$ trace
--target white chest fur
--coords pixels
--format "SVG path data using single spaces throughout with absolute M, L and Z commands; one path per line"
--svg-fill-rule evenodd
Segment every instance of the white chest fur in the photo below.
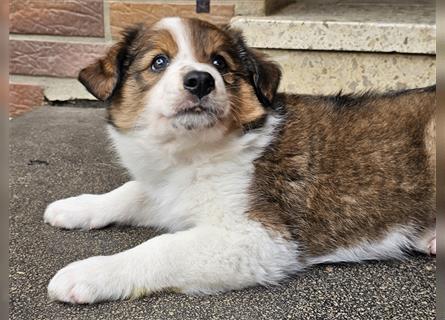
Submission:
M 198 224 L 235 225 L 246 222 L 245 214 L 248 204 L 248 190 L 254 171 L 253 160 L 258 157 L 272 138 L 273 127 L 277 124 L 277 119 L 271 117 L 263 129 L 243 134 L 237 132 L 224 137 L 222 141 L 205 145 L 184 145 L 190 142 L 190 137 L 185 141 L 159 142 L 146 132 L 138 131 L 122 134 L 110 127 L 109 132 L 123 164 L 130 172 L 135 180 L 141 183 L 145 189 L 148 203 L 146 216 L 150 216 L 150 225 L 154 225 L 174 231 L 185 229 Z

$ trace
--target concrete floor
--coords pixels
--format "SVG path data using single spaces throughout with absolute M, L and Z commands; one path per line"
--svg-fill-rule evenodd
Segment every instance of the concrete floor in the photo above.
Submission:
M 109 149 L 105 134 L 104 110 L 100 109 L 53 107 L 43 107 L 11 121 L 10 148 L 10 319 L 49 319 L 53 320 L 86 319 L 273 319 L 402 319 L 435 319 L 436 286 L 435 281 L 435 259 L 417 255 L 402 262 L 374 262 L 363 264 L 324 265 L 313 268 L 276 287 L 266 288 L 260 287 L 214 296 L 188 296 L 172 293 L 160 293 L 139 300 L 104 303 L 96 305 L 74 306 L 48 301 L 45 286 L 58 269 L 73 261 L 95 255 L 111 254 L 136 245 L 155 235 L 152 230 L 140 228 L 125 228 L 111 227 L 101 230 L 85 232 L 60 230 L 43 223 L 42 218 L 46 205 L 54 200 L 84 193 L 99 193 L 109 191 L 129 179 L 116 162 L 116 158 Z

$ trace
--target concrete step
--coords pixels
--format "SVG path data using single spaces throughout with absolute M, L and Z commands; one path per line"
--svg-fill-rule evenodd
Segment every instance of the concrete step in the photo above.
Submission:
M 269 16 L 240 16 L 233 18 L 231 24 L 243 31 L 248 41 L 249 45 L 260 48 L 317 50 L 329 50 L 371 52 L 389 52 L 435 54 L 436 48 L 435 2 L 431 0 L 404 0 L 400 1 L 392 0 L 363 1 L 341 0 L 300 0 L 280 10 Z
M 331 94 L 339 91 L 352 92 L 373 89 L 380 91 L 430 85 L 435 83 L 436 26 L 435 21 L 435 4 L 433 0 L 367 0 L 363 1 L 343 0 L 300 0 L 268 16 L 239 16 L 232 19 L 231 25 L 243 30 L 247 43 L 251 46 L 263 50 L 282 65 L 284 74 L 280 89 L 290 92 L 314 94 Z

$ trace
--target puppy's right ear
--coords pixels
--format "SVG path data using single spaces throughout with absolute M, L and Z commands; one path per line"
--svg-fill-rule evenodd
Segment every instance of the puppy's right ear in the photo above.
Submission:
M 100 100 L 104 101 L 112 98 L 113 94 L 121 84 L 124 76 L 132 60 L 132 46 L 140 31 L 143 26 L 139 25 L 138 26 L 130 28 L 124 31 L 122 35 L 122 40 L 112 46 L 104 57 L 80 71 L 78 79 L 86 88 L 90 93 Z

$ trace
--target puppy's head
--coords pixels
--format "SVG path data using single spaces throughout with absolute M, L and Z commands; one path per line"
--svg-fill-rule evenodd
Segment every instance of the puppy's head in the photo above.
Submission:
M 104 58 L 80 71 L 79 79 L 91 93 L 101 100 L 110 100 L 108 115 L 110 123 L 122 132 L 130 130 L 148 130 L 158 136 L 173 137 L 192 132 L 206 137 L 205 133 L 216 132 L 220 136 L 237 129 L 248 127 L 262 119 L 272 104 L 281 76 L 281 72 L 277 65 L 269 61 L 261 54 L 247 47 L 239 32 L 226 28 L 221 29 L 211 24 L 195 19 L 166 18 L 151 26 L 139 25 L 125 31 L 121 41 L 114 45 Z

